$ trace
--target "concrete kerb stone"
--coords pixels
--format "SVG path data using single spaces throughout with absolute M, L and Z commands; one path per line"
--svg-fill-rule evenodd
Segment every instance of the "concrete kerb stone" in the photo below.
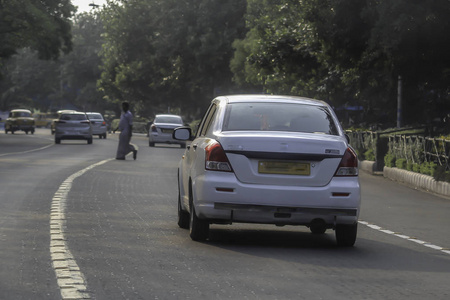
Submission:
M 437 181 L 431 176 L 426 175 L 406 170 L 396 168 L 384 167 L 382 172 L 375 172 L 375 161 L 359 161 L 359 169 L 374 175 L 382 175 L 386 178 L 405 184 L 413 188 L 423 190 L 443 196 L 450 197 L 450 183 L 446 182 Z
M 371 174 L 374 174 L 375 167 L 375 163 L 376 162 L 372 161 L 362 160 L 364 161 L 359 161 L 359 168 L 362 170 Z
M 401 169 L 396 168 L 384 167 L 383 174 L 386 178 L 406 184 L 414 188 L 423 190 L 437 194 L 445 196 L 450 197 L 450 183 L 446 182 L 437 181 L 431 176 L 426 175 L 413 172 Z

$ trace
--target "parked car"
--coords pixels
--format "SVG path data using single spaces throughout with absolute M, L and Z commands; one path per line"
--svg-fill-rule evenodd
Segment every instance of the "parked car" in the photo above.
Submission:
M 93 137 L 91 123 L 87 116 L 85 112 L 76 112 L 73 111 L 69 112 L 65 112 L 61 113 L 59 119 L 55 121 L 55 143 L 60 144 L 62 140 L 87 140 L 87 144 L 92 144 Z
M 5 126 L 5 135 L 9 132 L 13 133 L 20 130 L 24 131 L 27 135 L 29 131 L 33 135 L 35 131 L 35 121 L 30 110 L 22 109 L 14 109 L 9 113 L 9 117 L 6 119 Z
M 108 132 L 107 124 L 102 114 L 101 113 L 93 112 L 86 112 L 86 114 L 91 122 L 92 127 L 93 135 L 98 135 L 100 139 L 102 138 L 106 139 L 107 137 L 107 130 Z
M 338 246 L 353 246 L 356 240 L 358 219 L 360 211 L 360 189 L 357 157 L 341 127 L 332 108 L 324 102 L 311 99 L 285 96 L 253 95 L 221 96 L 213 100 L 201 122 L 197 134 L 193 138 L 190 128 L 183 127 L 175 129 L 173 138 L 184 141 L 192 140 L 179 163 L 178 174 L 178 226 L 190 229 L 190 238 L 200 241 L 208 238 L 210 224 L 257 223 L 279 225 L 303 225 L 309 227 L 312 234 L 323 234 L 328 229 L 334 229 Z
M 183 121 L 181 116 L 169 114 L 159 114 L 155 116 L 154 123 L 150 125 L 149 134 L 149 146 L 154 147 L 156 143 L 175 144 L 179 144 L 182 148 L 186 148 L 186 142 L 177 140 L 172 137 L 173 130 L 178 127 L 183 126 Z
M 71 112 L 77 112 L 74 110 L 61 110 L 57 111 L 57 117 L 54 119 L 52 121 L 50 127 L 52 136 L 55 132 L 55 129 L 57 121 L 60 119 L 62 113 Z

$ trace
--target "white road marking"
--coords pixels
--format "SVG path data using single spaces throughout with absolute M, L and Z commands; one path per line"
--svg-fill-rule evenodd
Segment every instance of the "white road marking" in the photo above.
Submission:
M 90 299 L 90 296 L 87 292 L 87 286 L 83 275 L 68 247 L 64 234 L 66 221 L 65 210 L 67 197 L 72 185 L 73 181 L 84 173 L 114 159 L 107 159 L 90 166 L 69 176 L 60 186 L 58 190 L 54 195 L 52 201 L 50 219 L 50 251 L 52 263 L 57 279 L 57 283 L 60 289 L 63 300 L 74 299 Z
M 407 240 L 424 246 L 433 249 L 440 251 L 447 254 L 450 254 L 450 250 L 447 248 L 441 247 L 425 241 L 414 238 L 416 237 L 411 237 L 403 234 L 394 232 L 390 230 L 384 229 L 379 226 L 360 220 L 359 223 L 375 230 Z
M 42 150 L 50 147 L 54 145 L 53 144 L 49 144 L 51 145 L 44 146 L 40 148 L 30 150 L 19 152 L 15 152 L 0 154 L 0 157 L 10 155 L 15 155 L 28 153 Z

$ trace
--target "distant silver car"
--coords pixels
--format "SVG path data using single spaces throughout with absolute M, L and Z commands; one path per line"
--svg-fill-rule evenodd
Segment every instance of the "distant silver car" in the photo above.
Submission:
M 92 144 L 93 137 L 91 123 L 87 116 L 85 112 L 63 112 L 57 120 L 55 120 L 55 143 L 60 144 L 62 140 L 87 140 L 87 144 Z
M 192 136 L 190 128 L 182 127 L 175 129 L 174 138 L 192 141 L 180 160 L 178 172 L 178 226 L 189 229 L 192 240 L 204 240 L 208 238 L 210 224 L 254 223 L 282 225 L 303 225 L 309 227 L 313 234 L 323 234 L 328 229 L 334 229 L 338 246 L 353 246 L 356 239 L 361 197 L 358 173 L 358 160 L 331 107 L 324 102 L 306 98 L 270 95 L 237 95 L 219 97 L 213 100 L 201 122 L 196 137 Z
M 182 148 L 186 148 L 186 142 L 177 140 L 172 137 L 172 134 L 175 128 L 183 126 L 183 121 L 181 117 L 177 115 L 167 114 L 156 114 L 153 124 L 149 127 L 149 146 L 151 147 L 155 146 L 155 143 L 175 144 L 179 144 Z
M 92 128 L 92 134 L 94 135 L 98 135 L 100 139 L 102 138 L 106 139 L 107 137 L 107 125 L 101 113 L 95 112 L 86 112 L 86 114 L 91 122 Z

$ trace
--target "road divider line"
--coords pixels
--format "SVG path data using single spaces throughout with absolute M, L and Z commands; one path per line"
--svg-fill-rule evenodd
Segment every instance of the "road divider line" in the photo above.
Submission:
M 372 224 L 368 222 L 360 220 L 359 223 L 368 227 L 375 230 L 407 240 L 432 249 L 440 251 L 447 254 L 450 254 L 450 249 L 435 245 L 431 243 L 412 237 L 399 233 L 388 230 L 374 224 Z
M 63 300 L 74 299 L 92 299 L 87 291 L 87 287 L 85 279 L 73 256 L 70 251 L 65 239 L 66 218 L 65 213 L 66 201 L 74 180 L 88 171 L 96 167 L 113 160 L 114 159 L 107 159 L 91 165 L 71 175 L 62 183 L 52 199 L 50 217 L 50 251 L 52 264 L 56 275 L 57 281 L 61 294 Z
M 13 155 L 24 154 L 28 153 L 42 150 L 50 147 L 54 145 L 53 144 L 49 144 L 49 145 L 41 147 L 42 148 L 33 149 L 25 151 L 19 152 L 15 152 L 0 154 L 0 157 L 9 155 Z

